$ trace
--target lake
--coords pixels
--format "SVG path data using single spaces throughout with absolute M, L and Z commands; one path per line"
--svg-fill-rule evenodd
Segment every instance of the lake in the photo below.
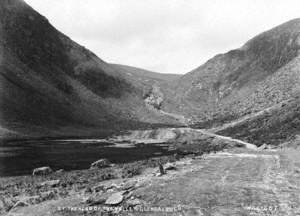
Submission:
M 136 146 L 130 143 L 118 144 L 109 143 L 101 141 L 93 140 L 52 140 L 35 141 L 18 141 L 6 143 L 2 143 L 0 146 L 0 176 L 31 175 L 34 168 L 45 166 L 49 166 L 54 170 L 62 169 L 67 170 L 73 170 L 88 169 L 91 163 L 102 158 L 106 158 L 113 163 L 125 163 L 157 156 L 174 154 L 176 152 L 169 151 L 167 146 L 151 144 Z

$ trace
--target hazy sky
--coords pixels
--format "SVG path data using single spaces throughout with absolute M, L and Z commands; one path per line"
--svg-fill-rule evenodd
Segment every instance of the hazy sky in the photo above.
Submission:
M 164 73 L 185 73 L 199 66 L 210 58 L 219 53 L 223 53 L 241 46 L 248 40 L 259 33 L 294 18 L 300 17 L 300 0 L 24 0 L 35 9 L 48 18 L 54 26 L 77 42 L 91 50 L 104 60 L 110 62 L 124 64 Z

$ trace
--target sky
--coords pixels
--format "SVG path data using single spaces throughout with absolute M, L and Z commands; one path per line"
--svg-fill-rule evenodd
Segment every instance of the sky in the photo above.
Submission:
M 75 41 L 92 51 L 104 61 L 138 67 L 153 71 L 164 73 L 174 73 L 181 74 L 186 73 L 199 66 L 217 54 L 226 52 L 239 47 L 256 35 L 289 20 L 300 17 L 300 0 L 295 0 L 24 0 L 44 16 L 59 30 Z

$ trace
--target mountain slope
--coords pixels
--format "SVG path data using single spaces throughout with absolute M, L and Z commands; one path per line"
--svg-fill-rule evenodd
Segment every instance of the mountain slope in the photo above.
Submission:
M 100 129 L 118 130 L 125 128 L 133 128 L 161 123 L 177 123 L 150 110 L 146 106 L 143 99 L 143 90 L 134 85 L 118 70 L 100 59 L 88 50 L 74 42 L 69 38 L 58 31 L 43 17 L 35 11 L 22 0 L 2 0 L 0 4 L 0 93 L 0 120 L 2 127 L 28 136 L 55 136 L 60 135 L 73 136 L 101 134 Z
M 171 86 L 173 90 L 168 92 L 169 101 L 162 108 L 171 112 L 180 113 L 192 118 L 200 127 L 208 127 L 214 124 L 233 120 L 250 113 L 254 113 L 279 103 L 286 100 L 294 98 L 300 91 L 300 60 L 299 56 L 300 40 L 300 19 L 295 19 L 281 25 L 261 34 L 249 41 L 242 47 L 224 54 L 218 55 L 211 59 L 201 66 L 183 76 Z
M 223 128 L 217 132 L 223 135 L 230 135 L 235 137 L 233 138 L 241 139 L 245 141 L 251 142 L 259 146 L 265 143 L 273 145 L 278 145 L 289 141 L 293 142 L 300 133 L 300 98 L 299 96 L 287 101 L 286 101 L 262 112 L 261 114 L 248 119 L 230 127 Z

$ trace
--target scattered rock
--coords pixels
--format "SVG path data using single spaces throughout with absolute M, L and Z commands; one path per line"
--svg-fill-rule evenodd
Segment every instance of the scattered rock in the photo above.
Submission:
M 122 188 L 121 187 L 121 186 L 114 183 L 110 185 L 106 185 L 104 188 L 104 190 L 118 189 Z
M 54 173 L 60 174 L 66 171 L 64 169 L 60 169 L 58 170 Z
M 98 192 L 106 190 L 105 189 L 105 185 L 101 184 L 99 185 L 97 185 L 92 188 L 93 193 L 94 192 Z
M 171 170 L 177 170 L 176 166 L 175 165 L 171 163 L 167 163 L 166 165 L 165 163 L 165 169 L 166 171 Z
M 51 168 L 47 166 L 48 167 L 43 167 L 37 168 L 33 170 L 33 175 L 47 175 L 52 173 L 53 172 Z
M 123 200 L 124 198 L 123 193 L 124 195 L 125 191 L 120 191 L 122 192 L 117 192 L 112 194 L 105 202 L 106 205 L 116 205 L 120 204 Z
M 108 167 L 110 166 L 110 162 L 106 159 L 101 159 L 92 163 L 90 168 L 103 168 Z
M 258 151 L 260 151 L 264 150 L 268 148 L 268 145 L 266 144 L 264 144 L 257 148 Z
M 0 198 L 0 214 L 2 211 L 3 210 L 5 209 L 5 204 Z
M 40 196 L 36 195 L 37 196 L 32 196 L 24 198 L 25 199 L 21 200 L 27 203 L 32 205 L 37 204 L 41 202 L 41 200 Z
M 11 198 L 5 197 L 0 197 L 0 205 L 1 209 L 0 207 L 0 213 L 3 208 L 5 211 L 9 211 L 14 205 L 16 201 Z
M 12 208 L 13 209 L 20 207 L 24 207 L 29 206 L 29 204 L 23 201 L 19 201 L 15 203 Z
M 84 199 L 84 203 L 90 205 L 88 206 L 99 205 L 104 204 L 106 200 L 104 197 L 98 196 L 90 196 L 92 197 L 88 197 L 85 201 Z
M 133 198 L 127 200 L 126 203 L 128 207 L 133 207 L 136 206 L 141 205 L 144 203 L 139 199 L 135 198 L 131 197 Z
M 38 195 L 32 196 L 21 195 L 21 196 L 14 197 L 17 199 L 15 200 L 21 201 L 27 203 L 31 205 L 40 203 L 41 198 Z
M 125 183 L 122 187 L 121 186 L 122 190 L 127 190 L 125 191 L 132 190 L 136 187 L 136 181 L 132 181 Z
M 48 181 L 42 182 L 40 185 L 41 187 L 46 186 L 55 187 L 59 185 L 60 184 L 60 180 L 50 180 Z
M 62 187 L 66 188 L 67 187 L 67 183 L 66 182 L 62 182 L 61 185 Z
M 153 175 L 156 177 L 160 177 L 164 175 L 159 172 L 155 172 Z
M 84 190 L 85 195 L 86 194 L 94 192 L 93 191 L 90 187 L 86 187 Z
M 113 183 L 113 184 L 108 185 L 102 184 L 97 185 L 92 188 L 93 193 L 94 192 L 98 192 L 102 191 L 103 192 L 107 192 L 112 191 L 116 189 L 120 189 L 121 187 L 122 186 Z
M 49 191 L 41 193 L 40 197 L 42 201 L 51 200 L 55 198 L 56 196 L 55 192 L 53 191 Z

